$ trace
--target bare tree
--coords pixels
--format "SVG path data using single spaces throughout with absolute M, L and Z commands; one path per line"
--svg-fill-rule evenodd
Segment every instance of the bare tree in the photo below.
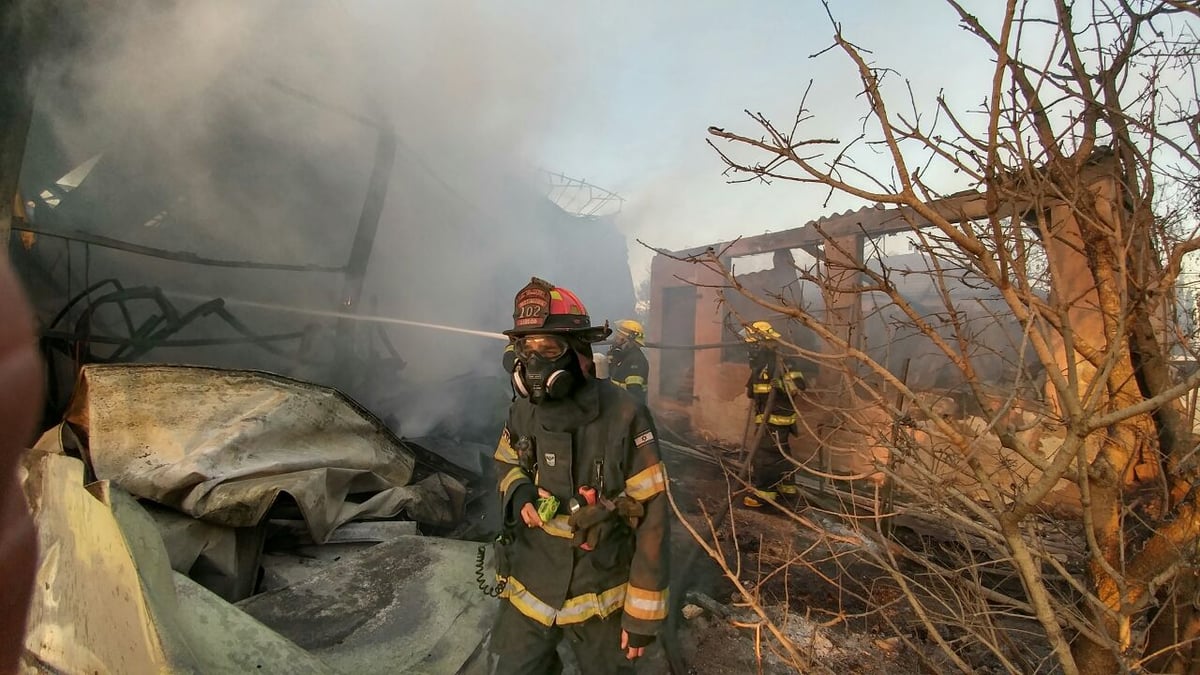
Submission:
M 1181 0 L 1053 0 L 1043 3 L 1008 1 L 997 25 L 986 25 L 955 0 L 945 0 L 994 63 L 989 94 L 977 110 L 957 110 L 942 96 L 925 115 L 908 88 L 845 36 L 832 14 L 833 50 L 851 61 L 862 82 L 863 134 L 847 143 L 804 136 L 810 113 L 803 105 L 788 127 L 748 111 L 753 131 L 710 129 L 711 141 L 737 180 L 798 181 L 891 207 L 907 223 L 926 268 L 902 271 L 866 262 L 854 236 L 828 234 L 818 280 L 829 297 L 821 310 L 744 288 L 719 251 L 692 258 L 765 310 L 795 319 L 824 340 L 824 360 L 842 371 L 843 427 L 879 450 L 874 470 L 907 508 L 934 514 L 957 530 L 963 544 L 954 565 L 860 527 L 860 535 L 879 544 L 868 557 L 892 579 L 949 664 L 969 672 L 963 644 L 982 650 L 1007 671 L 1200 673 L 1200 451 L 1183 402 L 1200 383 L 1200 374 L 1179 374 L 1171 358 L 1187 348 L 1174 322 L 1176 284 L 1187 255 L 1199 247 L 1196 196 L 1200 190 L 1200 122 L 1196 70 L 1200 7 Z M 848 328 L 835 309 L 854 306 L 860 314 L 868 295 L 953 367 L 979 414 L 968 420 L 946 416 Z M 986 374 L 982 363 L 996 352 L 982 349 L 974 321 L 989 318 L 1012 327 L 1003 375 Z M 936 307 L 922 306 L 904 292 L 901 275 L 925 274 Z M 1044 374 L 1044 407 L 1017 395 L 1032 370 Z M 1055 530 L 1078 537 L 1077 558 L 1052 545 Z M 862 153 L 882 153 L 890 165 L 887 175 L 870 171 Z M 986 304 L 963 288 L 984 289 L 996 302 Z M 1005 638 L 1017 623 L 1029 634 Z M 1015 590 L 997 582 L 1009 577 L 1020 581 Z M 1073 523 L 1049 517 L 1075 511 Z M 1037 662 L 1037 644 L 1051 662 Z

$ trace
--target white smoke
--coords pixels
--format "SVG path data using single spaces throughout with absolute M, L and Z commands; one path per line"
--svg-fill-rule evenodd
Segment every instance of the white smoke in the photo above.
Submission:
M 60 29 L 76 36 L 71 48 L 46 64 L 36 85 L 39 102 L 22 182 L 25 194 L 35 194 L 79 163 L 100 153 L 97 169 L 53 211 L 40 208 L 39 227 L 84 231 L 148 246 L 217 258 L 338 266 L 349 256 L 370 179 L 380 127 L 393 129 L 399 142 L 358 312 L 492 331 L 509 327 L 512 294 L 534 274 L 579 289 L 600 321 L 632 310 L 632 283 L 610 223 L 590 224 L 567 216 L 546 201 L 532 170 L 538 136 L 553 123 L 571 89 L 571 32 L 538 29 L 497 5 L 460 2 L 435 3 L 217 0 L 199 2 L 139 0 L 115 5 L 84 4 L 63 15 Z M 193 294 L 340 311 L 344 282 L 339 274 L 238 270 L 171 263 L 90 246 L 84 270 L 81 244 L 72 245 L 74 268 L 63 241 L 42 237 L 30 254 L 58 285 L 35 292 L 43 316 L 51 314 L 87 281 L 114 276 L 127 285 L 157 286 Z M 500 345 L 492 340 L 415 328 L 383 328 L 407 364 L 404 381 L 435 384 L 467 372 L 500 374 Z M 263 334 L 310 328 L 316 356 L 328 356 L 339 347 L 331 322 L 299 321 L 289 313 L 231 308 L 241 319 Z M 148 359 L 287 369 L 282 363 L 250 347 L 152 351 Z M 405 433 L 418 433 L 435 422 L 424 412 L 420 420 L 404 420 Z M 584 263 L 590 249 L 602 252 L 591 269 Z M 354 395 L 379 394 L 380 382 Z M 318 371 L 293 372 L 320 380 Z

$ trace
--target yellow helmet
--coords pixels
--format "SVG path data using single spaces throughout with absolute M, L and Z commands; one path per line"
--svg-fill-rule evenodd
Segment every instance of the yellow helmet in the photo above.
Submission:
M 629 319 L 625 319 L 618 322 L 616 326 L 616 331 L 633 339 L 640 345 L 644 345 L 644 330 L 642 324 L 635 320 Z
M 768 321 L 756 321 L 746 327 L 743 338 L 747 343 L 752 343 L 761 340 L 773 340 L 781 338 L 781 334 L 776 331 Z

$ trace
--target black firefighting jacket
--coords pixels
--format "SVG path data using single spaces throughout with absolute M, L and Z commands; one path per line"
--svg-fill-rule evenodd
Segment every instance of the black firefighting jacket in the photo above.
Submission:
M 636 343 L 629 342 L 619 347 L 614 347 L 608 352 L 609 362 L 609 378 L 616 385 L 627 390 L 642 404 L 646 404 L 649 370 L 649 365 L 645 354 Z
M 794 404 L 794 400 L 797 393 L 806 389 L 806 383 L 797 358 L 782 355 L 773 347 L 766 345 L 756 345 L 750 349 L 750 375 L 747 385 L 747 395 L 755 402 L 756 408 L 755 424 L 766 422 L 774 426 L 792 426 L 798 421 Z M 772 387 L 778 390 L 770 411 L 764 409 Z
M 669 524 L 665 471 L 660 456 L 653 423 L 644 406 L 608 381 L 591 379 L 569 399 L 532 404 L 524 398 L 515 401 L 495 452 L 504 517 L 514 522 L 512 542 L 505 547 L 509 571 L 502 596 L 524 615 L 546 626 L 575 624 L 623 611 L 622 627 L 631 633 L 655 636 L 667 615 Z M 592 552 L 574 547 L 567 514 L 568 499 L 578 494 L 581 485 L 600 489 L 602 481 L 603 495 L 611 499 L 622 493 L 644 504 L 645 516 L 634 528 L 620 520 Z M 540 528 L 526 528 L 512 502 L 514 491 L 529 482 L 554 494 L 562 504 L 558 514 Z

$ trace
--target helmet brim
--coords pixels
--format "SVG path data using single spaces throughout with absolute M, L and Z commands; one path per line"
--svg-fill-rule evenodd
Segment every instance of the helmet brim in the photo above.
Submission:
M 573 337 L 588 343 L 595 343 L 603 341 L 611 335 L 612 331 L 607 325 L 584 328 L 538 328 L 532 327 L 506 330 L 502 333 L 509 338 L 516 338 L 529 335 L 544 334 L 553 334 Z

